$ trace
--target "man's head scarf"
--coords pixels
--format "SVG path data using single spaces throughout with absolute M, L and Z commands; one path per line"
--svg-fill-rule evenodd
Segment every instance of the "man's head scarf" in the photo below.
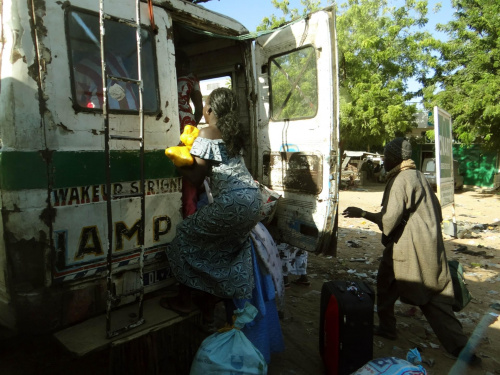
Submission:
M 411 158 L 412 153 L 412 149 L 411 144 L 407 139 L 401 138 L 396 138 L 390 142 L 386 144 L 384 154 L 385 158 L 392 160 L 395 164 L 399 164 L 403 161 Z

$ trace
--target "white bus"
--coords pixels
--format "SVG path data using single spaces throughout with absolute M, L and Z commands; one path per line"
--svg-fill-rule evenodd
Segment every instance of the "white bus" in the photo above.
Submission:
M 113 0 L 99 0 L 59 1 L 1 1 L 0 129 L 1 133 L 0 172 L 0 324 L 18 332 L 54 332 L 140 301 L 140 317 L 133 326 L 148 322 L 148 310 L 141 305 L 148 296 L 173 283 L 165 253 L 181 217 L 181 179 L 172 163 L 164 155 L 164 149 L 179 143 L 179 122 L 174 49 L 180 48 L 190 56 L 192 69 L 201 80 L 227 76 L 240 101 L 241 121 L 247 134 L 246 163 L 254 178 L 282 195 L 270 229 L 275 239 L 314 252 L 336 254 L 339 169 L 337 54 L 334 10 L 330 7 L 266 35 L 252 35 L 239 22 L 183 0 L 152 0 L 150 13 L 147 1 Z M 102 71 L 108 72 L 104 82 L 107 95 L 103 94 Z M 82 80 L 88 80 L 93 88 L 82 89 Z

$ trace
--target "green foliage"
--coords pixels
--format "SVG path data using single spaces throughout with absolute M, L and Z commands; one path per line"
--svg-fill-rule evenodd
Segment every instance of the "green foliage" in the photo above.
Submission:
M 441 43 L 436 47 L 441 55 L 442 63 L 437 67 L 435 76 L 430 80 L 428 87 L 425 91 L 425 96 L 430 106 L 437 105 L 448 111 L 452 115 L 454 132 L 460 141 L 466 144 L 481 143 L 486 147 L 494 149 L 500 149 L 500 42 L 499 34 L 500 30 L 500 2 L 493 0 L 453 0 L 452 4 L 456 10 L 453 20 L 445 25 L 438 25 L 439 30 L 446 32 L 450 37 L 449 41 Z M 436 93 L 437 89 L 442 90 Z
M 282 26 L 288 22 L 295 20 L 309 13 L 319 10 L 321 1 L 319 0 L 301 0 L 301 4 L 303 7 L 302 13 L 296 8 L 289 9 L 289 0 L 270 0 L 275 8 L 280 10 L 283 14 L 280 18 L 273 14 L 269 17 L 265 17 L 257 28 L 257 31 L 261 31 L 274 29 Z
M 389 7 L 386 0 L 349 0 L 342 5 L 337 21 L 337 28 L 339 44 L 339 70 L 341 90 L 341 140 L 345 149 L 362 149 L 369 145 L 380 145 L 397 136 L 404 134 L 416 125 L 414 116 L 416 112 L 415 106 L 406 103 L 416 94 L 408 91 L 408 80 L 416 76 L 425 75 L 424 67 L 435 64 L 426 52 L 436 43 L 430 34 L 418 29 L 427 23 L 427 1 L 408 0 L 400 7 Z

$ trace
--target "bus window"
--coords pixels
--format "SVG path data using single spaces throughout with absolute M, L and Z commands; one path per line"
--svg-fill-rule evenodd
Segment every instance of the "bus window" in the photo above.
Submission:
M 288 53 L 270 58 L 269 65 L 271 117 L 274 121 L 299 119 L 304 118 L 311 118 L 316 115 L 318 106 L 318 97 L 316 56 L 315 49 L 311 46 L 310 46 Z
M 66 14 L 68 42 L 70 52 L 70 68 L 72 75 L 72 91 L 74 106 L 79 109 L 89 111 L 101 111 L 103 103 L 99 26 L 98 14 L 74 9 L 70 9 Z M 138 79 L 137 70 L 137 58 L 136 29 L 113 20 L 105 20 L 105 61 L 108 74 L 112 76 L 123 77 Z M 141 53 L 142 77 L 144 84 L 143 104 L 145 113 L 156 113 L 159 108 L 154 45 L 154 38 L 148 30 L 142 28 L 142 49 Z M 139 100 L 138 93 L 138 86 L 134 83 L 128 83 L 110 78 L 108 84 L 108 104 L 111 111 L 120 112 L 137 112 Z

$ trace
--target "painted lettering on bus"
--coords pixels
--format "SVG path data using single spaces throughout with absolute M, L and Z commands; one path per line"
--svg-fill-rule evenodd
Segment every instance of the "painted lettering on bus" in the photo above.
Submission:
M 93 185 L 74 187 L 60 188 L 52 190 L 51 195 L 51 202 L 54 207 L 77 205 L 101 202 L 107 201 L 106 185 L 103 184 L 99 185 Z M 171 178 L 167 179 L 161 179 L 145 180 L 145 187 L 146 195 L 152 195 L 178 192 L 182 192 L 182 183 L 180 178 Z M 136 193 L 140 192 L 140 181 L 130 181 L 132 182 L 113 183 L 111 187 L 114 195 L 119 194 Z
M 101 237 L 101 234 L 97 225 L 90 225 L 81 228 L 74 260 L 82 260 L 88 255 L 100 256 L 104 255 L 104 250 Z M 138 218 L 130 228 L 124 221 L 118 221 L 114 223 L 115 244 L 114 251 L 120 251 L 124 249 L 124 238 L 128 241 L 132 241 L 135 237 L 135 246 L 139 246 L 140 242 L 140 235 L 141 220 Z M 57 263 L 59 269 L 63 268 L 65 263 L 65 254 L 68 254 L 69 248 L 71 246 L 68 242 L 69 234 L 70 230 L 66 229 L 54 231 L 56 242 Z M 169 233 L 171 229 L 171 219 L 167 214 L 153 217 L 153 229 L 152 234 L 154 242 L 159 242 L 163 236 Z

